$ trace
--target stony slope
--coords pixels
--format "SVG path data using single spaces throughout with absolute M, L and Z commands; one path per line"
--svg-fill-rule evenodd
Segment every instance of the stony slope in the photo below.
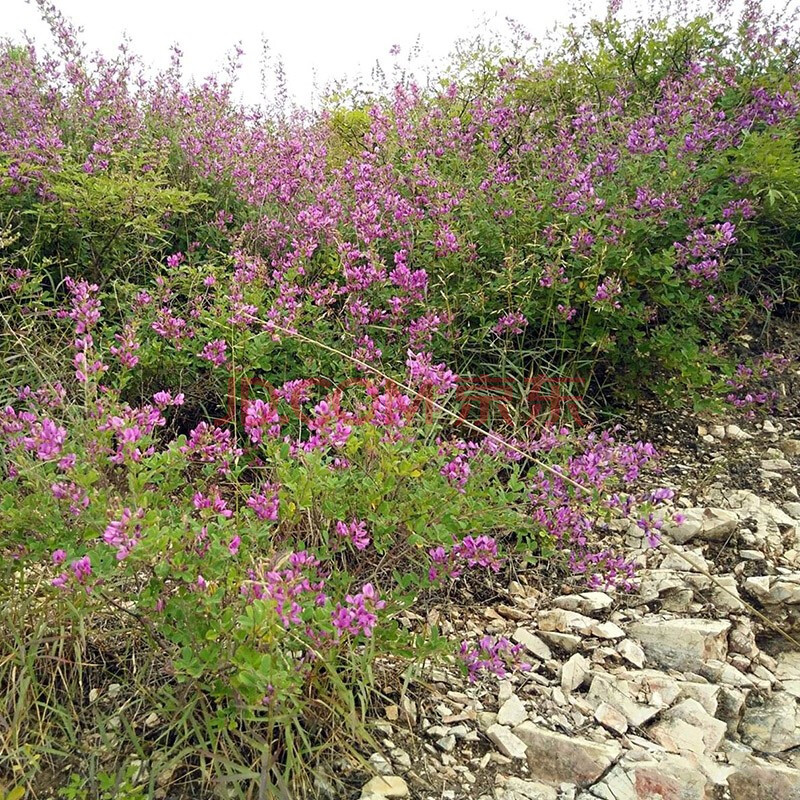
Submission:
M 382 750 L 370 759 L 382 775 L 363 786 L 362 798 L 411 796 L 428 800 L 651 800 L 800 800 L 800 624 L 800 427 L 796 418 L 740 426 L 705 424 L 685 415 L 661 425 L 659 445 L 665 453 L 665 471 L 680 488 L 686 521 L 668 531 L 665 545 L 653 551 L 624 525 L 615 534 L 637 553 L 641 566 L 639 591 L 627 596 L 614 596 L 567 585 L 561 595 L 526 582 L 525 575 L 498 590 L 498 598 L 483 607 L 448 608 L 446 629 L 505 635 L 526 646 L 534 670 L 507 680 L 469 685 L 460 673 L 435 668 L 377 723 Z M 796 640 L 794 645 L 750 611 L 747 602 Z

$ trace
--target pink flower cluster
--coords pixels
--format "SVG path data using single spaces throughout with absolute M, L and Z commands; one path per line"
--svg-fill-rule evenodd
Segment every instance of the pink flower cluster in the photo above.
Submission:
M 140 521 L 144 518 L 144 509 L 139 508 L 134 511 L 125 507 L 119 520 L 110 522 L 103 533 L 103 541 L 110 546 L 116 548 L 116 558 L 121 561 L 128 557 L 142 537 L 142 526 Z
M 521 335 L 528 325 L 528 321 L 524 314 L 518 311 L 510 312 L 502 316 L 494 326 L 492 330 L 495 334 L 500 335 L 507 333 Z
M 279 414 L 269 403 L 257 399 L 247 403 L 244 424 L 245 430 L 253 443 L 261 443 L 265 437 L 274 438 L 280 436 Z
M 216 339 L 205 344 L 200 353 L 200 357 L 211 362 L 214 366 L 221 367 L 227 363 L 227 355 L 226 357 L 227 344 L 225 340 L 220 339 Z
M 166 420 L 160 409 L 147 404 L 139 408 L 132 408 L 126 404 L 122 404 L 111 412 L 104 415 L 97 427 L 98 431 L 110 431 L 113 435 L 113 444 L 108 452 L 109 460 L 116 465 L 128 462 L 139 463 L 143 458 L 154 454 L 155 446 L 149 442 L 156 428 L 165 426 Z
M 304 445 L 305 449 L 316 449 L 326 447 L 337 449 L 343 448 L 352 433 L 356 415 L 342 407 L 342 393 L 338 391 L 332 394 L 328 400 L 323 400 L 313 408 L 312 417 L 308 424 L 308 428 L 312 432 L 312 436 Z
M 466 537 L 460 542 L 455 543 L 448 551 L 442 545 L 428 551 L 432 564 L 429 570 L 429 580 L 433 582 L 445 578 L 456 579 L 461 575 L 465 567 L 472 569 L 479 567 L 496 572 L 500 569 L 502 561 L 498 553 L 498 545 L 495 539 L 487 535 L 481 535 L 474 537 L 470 535 Z
M 66 429 L 48 418 L 43 418 L 39 421 L 32 421 L 29 428 L 29 433 L 22 440 L 26 450 L 33 451 L 40 460 L 52 460 L 60 455 L 67 435 Z M 6 409 L 7 413 L 14 410 Z M 24 421 L 28 421 L 27 414 Z
M 136 339 L 136 332 L 134 324 L 129 322 L 125 324 L 122 333 L 118 333 L 114 335 L 117 344 L 110 347 L 110 352 L 118 358 L 123 367 L 130 369 L 134 368 L 139 362 L 139 358 L 135 352 L 140 349 L 140 344 Z
M 264 521 L 271 520 L 273 521 L 278 519 L 279 507 L 279 496 L 277 484 L 266 483 L 261 485 L 258 491 L 254 491 L 246 501 L 247 506 L 252 509 L 258 519 Z
M 91 592 L 91 586 L 87 583 L 92 574 L 92 568 L 90 556 L 86 555 L 82 557 L 74 560 L 70 564 L 70 572 L 62 572 L 51 581 L 52 585 L 60 589 L 66 589 L 73 583 L 78 586 L 84 587 L 87 592 Z M 66 557 L 64 551 L 58 550 L 53 553 L 53 562 L 56 564 L 62 563 Z
M 212 518 L 216 515 L 228 519 L 233 516 L 233 511 L 227 507 L 227 502 L 220 495 L 218 487 L 210 487 L 208 496 L 199 491 L 194 494 L 192 500 L 194 507 L 200 514 L 201 518 L 206 519 Z
M 232 461 L 242 455 L 242 449 L 234 445 L 231 429 L 212 426 L 205 422 L 201 422 L 190 432 L 188 442 L 180 448 L 181 452 L 191 459 L 195 459 L 202 463 L 215 464 L 221 474 L 225 474 L 229 472 Z
M 241 586 L 241 593 L 250 601 L 267 601 L 272 604 L 282 625 L 286 628 L 301 624 L 306 602 L 310 602 L 314 606 L 323 606 L 329 601 L 324 591 L 325 582 L 319 574 L 320 561 L 305 550 L 291 553 L 288 560 L 290 565 L 283 569 L 275 569 L 262 572 L 250 571 L 250 579 Z
M 476 646 L 466 640 L 461 643 L 459 654 L 467 669 L 468 678 L 470 683 L 475 683 L 484 671 L 500 678 L 505 678 L 511 672 L 517 670 L 525 672 L 530 670 L 530 664 L 520 659 L 520 654 L 524 647 L 520 644 L 513 644 L 504 637 L 497 638 L 486 635 L 480 638 Z
M 376 396 L 372 405 L 372 421 L 385 430 L 384 439 L 389 440 L 399 440 L 401 430 L 408 424 L 413 407 L 411 398 L 391 389 Z
M 59 481 L 51 484 L 51 490 L 52 494 L 55 499 L 69 503 L 69 510 L 72 515 L 76 517 L 89 507 L 90 503 L 90 499 L 85 489 L 79 486 L 74 481 L 67 482 Z
M 585 437 L 581 451 L 569 457 L 566 467 L 555 467 L 555 474 L 541 471 L 529 481 L 532 519 L 568 554 L 570 568 L 574 574 L 585 575 L 589 586 L 593 588 L 617 588 L 628 590 L 632 588 L 635 569 L 634 563 L 610 548 L 597 545 L 596 511 L 593 507 L 594 493 L 604 496 L 609 507 L 618 509 L 630 516 L 639 504 L 629 492 L 623 497 L 616 493 L 617 486 L 628 487 L 636 481 L 644 467 L 656 459 L 657 455 L 652 445 L 639 442 L 631 444 L 617 443 L 609 432 L 605 431 L 600 435 L 590 434 Z M 639 525 L 652 543 L 656 542 L 661 524 L 656 516 L 639 517 Z M 669 489 L 639 499 L 644 503 L 665 503 L 672 497 Z
M 746 417 L 753 419 L 757 408 L 767 406 L 778 398 L 778 394 L 774 386 L 775 378 L 783 373 L 790 364 L 790 360 L 778 354 L 768 352 L 753 360 L 752 366 L 742 363 L 737 365 L 734 376 L 726 380 L 726 385 L 732 389 L 725 398 L 726 402 L 738 410 L 744 412 Z
M 367 531 L 366 523 L 361 520 L 353 519 L 348 524 L 341 521 L 337 521 L 336 526 L 336 530 L 339 537 L 351 543 L 357 550 L 362 551 L 368 547 L 371 541 Z
M 338 603 L 331 617 L 334 627 L 340 636 L 346 633 L 353 635 L 362 634 L 367 637 L 371 636 L 378 621 L 377 612 L 386 608 L 386 602 L 380 599 L 378 592 L 371 583 L 367 583 L 362 586 L 361 591 L 354 595 L 347 595 L 345 599 L 345 605 Z
M 432 354 L 425 352 L 415 353 L 409 349 L 406 364 L 408 370 L 409 382 L 414 386 L 420 389 L 433 389 L 437 394 L 445 395 L 456 387 L 457 376 L 442 363 L 436 365 L 432 365 Z

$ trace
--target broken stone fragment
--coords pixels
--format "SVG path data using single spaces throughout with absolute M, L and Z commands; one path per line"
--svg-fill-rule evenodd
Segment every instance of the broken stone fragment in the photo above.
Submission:
M 710 795 L 707 777 L 686 758 L 666 753 L 648 754 L 639 751 L 637 761 L 629 757 L 622 762 L 614 766 L 601 782 L 591 787 L 591 790 L 578 796 L 578 800 L 709 800 Z
M 716 577 L 716 582 L 713 586 L 711 594 L 711 601 L 716 608 L 723 612 L 730 612 L 743 610 L 744 606 L 740 597 L 736 581 L 734 575 L 722 575 Z
M 718 698 L 718 708 L 715 716 L 720 719 L 726 722 L 729 737 L 736 736 L 744 709 L 745 702 L 748 692 L 734 688 L 725 686 L 721 686 Z
M 785 472 L 789 472 L 793 470 L 791 463 L 785 459 L 766 459 L 761 461 L 761 469 L 768 471 L 780 473 Z
M 599 779 L 619 756 L 622 750 L 617 743 L 602 744 L 581 738 L 559 734 L 537 726 L 528 720 L 516 727 L 513 732 L 527 747 L 527 755 L 529 767 L 534 777 L 552 784 L 567 782 L 583 787 L 590 785 Z
M 726 438 L 736 442 L 741 442 L 753 439 L 753 436 L 743 430 L 738 425 L 730 424 L 725 427 L 726 434 Z
M 800 771 L 783 765 L 772 764 L 754 758 L 733 772 L 728 779 L 728 787 L 732 800 L 800 800 Z
M 552 653 L 546 643 L 540 638 L 524 627 L 518 627 L 512 636 L 512 640 L 516 643 L 521 644 L 527 652 L 535 656 L 541 660 L 546 661 L 552 659 Z
M 651 739 L 659 744 L 669 752 L 678 754 L 686 751 L 701 755 L 705 752 L 705 747 L 702 730 L 680 719 L 663 719 L 652 726 L 649 730 L 648 734 Z
M 744 618 L 736 621 L 728 636 L 729 651 L 732 653 L 740 654 L 749 658 L 755 658 L 759 652 L 756 642 L 752 625 L 748 619 Z
M 682 512 L 684 518 L 683 522 L 677 525 L 665 525 L 664 532 L 673 541 L 678 544 L 684 544 L 695 537 L 711 541 L 722 541 L 735 531 L 738 524 L 738 517 L 734 512 L 719 508 L 702 508 L 698 507 L 688 509 Z
M 552 631 L 540 631 L 541 637 L 547 643 L 553 647 L 559 648 L 569 654 L 573 654 L 578 650 L 582 643 L 581 637 L 571 634 L 565 634 Z
M 800 439 L 793 439 L 789 438 L 782 441 L 779 446 L 782 452 L 787 456 L 791 457 L 796 456 L 800 456 Z
M 389 775 L 383 776 L 379 775 L 374 777 L 363 786 L 362 791 L 362 800 L 367 800 L 367 798 L 402 798 L 409 796 L 409 789 L 407 783 L 402 777 L 394 775 Z
M 617 652 L 627 661 L 634 666 L 640 669 L 644 666 L 645 660 L 645 654 L 643 649 L 636 643 L 629 639 L 625 639 L 617 645 Z
M 512 694 L 500 708 L 497 717 L 497 723 L 505 726 L 514 727 L 527 719 L 528 714 L 524 704 L 516 694 Z
M 698 702 L 706 712 L 713 717 L 717 715 L 718 701 L 721 687 L 710 683 L 703 683 L 691 681 L 681 682 L 679 700 L 692 699 Z
M 766 698 L 763 703 L 745 708 L 744 714 L 739 729 L 742 741 L 760 752 L 772 754 L 783 752 L 800 745 L 800 715 L 798 715 L 798 704 L 794 697 L 785 692 L 778 692 Z
M 637 702 L 632 698 L 636 690 L 624 680 L 616 679 L 608 675 L 597 674 L 593 679 L 587 697 L 588 702 L 596 708 L 604 703 L 610 705 L 624 715 L 630 725 L 634 727 L 639 727 L 657 715 L 661 709 L 661 705 L 650 705 Z
M 694 750 L 694 752 L 712 753 L 718 749 L 725 735 L 727 728 L 726 724 L 709 714 L 698 701 L 688 698 L 666 711 L 663 717 L 664 722 L 681 721 L 691 726 L 700 733 L 702 742 L 700 750 Z
M 378 775 L 392 775 L 392 767 L 388 760 L 381 754 L 376 752 L 371 755 L 368 760 L 369 763 Z
M 590 665 L 587 659 L 579 654 L 574 654 L 561 668 L 560 680 L 561 688 L 566 692 L 571 692 L 580 687 L 588 676 L 590 672 Z
M 503 755 L 513 759 L 524 759 L 526 755 L 526 744 L 508 728 L 502 725 L 495 723 L 486 730 L 486 735 Z
M 589 635 L 596 621 L 579 613 L 560 609 L 541 611 L 538 615 L 539 628 L 543 631 L 553 631 L 563 633 L 575 633 L 583 635 Z
M 628 731 L 628 725 L 626 717 L 619 711 L 607 703 L 600 703 L 594 713 L 594 718 L 603 726 L 623 736 Z
M 512 776 L 506 779 L 503 785 L 496 793 L 497 800 L 557 800 L 558 796 L 558 792 L 556 788 L 547 785 L 536 781 L 525 780 Z
M 596 623 L 590 627 L 590 634 L 601 639 L 619 639 L 624 638 L 625 632 L 613 622 L 608 621 L 600 623 Z
M 785 691 L 796 698 L 800 698 L 800 652 L 789 651 L 779 654 L 777 660 L 775 673 L 777 679 L 781 681 Z
M 698 672 L 701 676 L 714 683 L 746 689 L 750 689 L 756 686 L 760 686 L 760 682 L 743 673 L 730 663 L 716 659 L 709 659 L 708 662 L 699 667 Z M 763 688 L 769 689 L 769 685 Z
M 724 659 L 727 652 L 727 633 L 731 626 L 730 622 L 713 620 L 689 618 L 690 619 L 647 619 L 629 626 L 629 635 L 640 643 L 650 661 L 663 668 L 668 669 L 695 671 L 710 659 Z
M 776 577 L 762 576 L 747 578 L 743 587 L 765 605 L 778 605 L 785 604 L 789 605 L 800 604 L 800 573 Z
M 591 615 L 600 611 L 608 609 L 613 603 L 612 597 L 605 592 L 593 591 L 589 591 L 579 594 L 565 595 L 557 597 L 553 600 L 553 605 L 559 608 L 569 611 L 577 612 L 583 615 Z
M 708 572 L 709 568 L 708 563 L 699 550 L 676 550 L 672 551 L 667 554 L 659 566 L 661 570 L 680 572 Z

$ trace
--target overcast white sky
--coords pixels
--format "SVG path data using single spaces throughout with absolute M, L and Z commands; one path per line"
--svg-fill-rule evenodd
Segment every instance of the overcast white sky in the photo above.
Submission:
M 487 18 L 502 28 L 506 17 L 513 17 L 536 36 L 542 36 L 555 21 L 569 18 L 570 0 L 402 0 L 393 3 L 362 0 L 222 0 L 57 0 L 57 5 L 72 22 L 84 28 L 84 38 L 90 48 L 112 53 L 126 32 L 132 40 L 135 51 L 155 68 L 167 65 L 170 45 L 177 42 L 184 51 L 186 72 L 201 78 L 222 64 L 226 53 L 240 40 L 246 53 L 242 87 L 249 101 L 259 101 L 261 37 L 268 39 L 272 52 L 280 54 L 284 61 L 290 90 L 303 105 L 310 101 L 315 69 L 320 83 L 359 72 L 367 76 L 378 58 L 386 71 L 391 65 L 390 46 L 401 45 L 399 61 L 403 62 L 419 34 L 426 58 L 443 58 L 458 37 L 475 33 Z M 24 30 L 38 37 L 45 35 L 36 7 L 23 0 L 0 0 L 0 36 L 16 37 Z M 588 0 L 588 4 L 602 16 L 606 0 Z
M 555 23 L 568 20 L 574 6 L 581 5 L 584 15 L 604 17 L 608 0 L 383 0 L 204 0 L 55 0 L 64 15 L 83 29 L 83 38 L 90 49 L 113 54 L 125 34 L 132 40 L 133 48 L 150 67 L 161 68 L 168 64 L 171 44 L 177 43 L 183 49 L 185 70 L 191 77 L 202 78 L 219 68 L 238 41 L 246 52 L 239 90 L 248 102 L 263 101 L 260 64 L 263 38 L 268 41 L 273 55 L 280 55 L 284 61 L 290 93 L 302 106 L 312 102 L 314 82 L 320 88 L 337 78 L 368 76 L 377 59 L 389 75 L 393 63 L 407 64 L 408 55 L 419 35 L 423 56 L 415 66 L 443 59 L 457 39 L 488 29 L 505 30 L 508 16 L 524 26 L 534 36 L 541 39 Z M 26 0 L 0 0 L 0 37 L 18 38 L 24 30 L 38 39 L 46 39 L 46 29 L 40 20 L 36 6 Z M 630 13 L 667 3 L 699 10 L 714 0 L 624 0 L 623 9 Z M 786 0 L 762 0 L 767 7 L 781 7 Z M 388 54 L 393 44 L 402 47 L 401 54 L 395 59 Z M 744 0 L 732 0 L 731 15 Z

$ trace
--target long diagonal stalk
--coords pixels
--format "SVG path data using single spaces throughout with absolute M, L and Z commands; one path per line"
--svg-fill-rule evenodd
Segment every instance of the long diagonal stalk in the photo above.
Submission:
M 591 494 L 591 489 L 499 436 L 465 419 L 432 398 L 426 396 L 413 387 L 393 378 L 378 368 L 339 349 L 292 329 L 286 328 L 272 321 L 266 322 L 250 315 L 251 321 L 261 323 L 271 329 L 328 352 L 348 361 L 390 383 L 405 392 L 417 396 L 446 416 L 457 420 L 471 430 L 520 455 L 544 471 L 556 476 L 582 493 Z M 672 544 L 662 539 L 661 544 L 668 550 L 677 555 L 710 581 L 716 587 L 739 602 L 762 622 L 800 651 L 800 642 L 761 612 L 724 585 L 706 569 L 698 565 Z M 627 517 L 632 522 L 636 523 L 631 517 Z

